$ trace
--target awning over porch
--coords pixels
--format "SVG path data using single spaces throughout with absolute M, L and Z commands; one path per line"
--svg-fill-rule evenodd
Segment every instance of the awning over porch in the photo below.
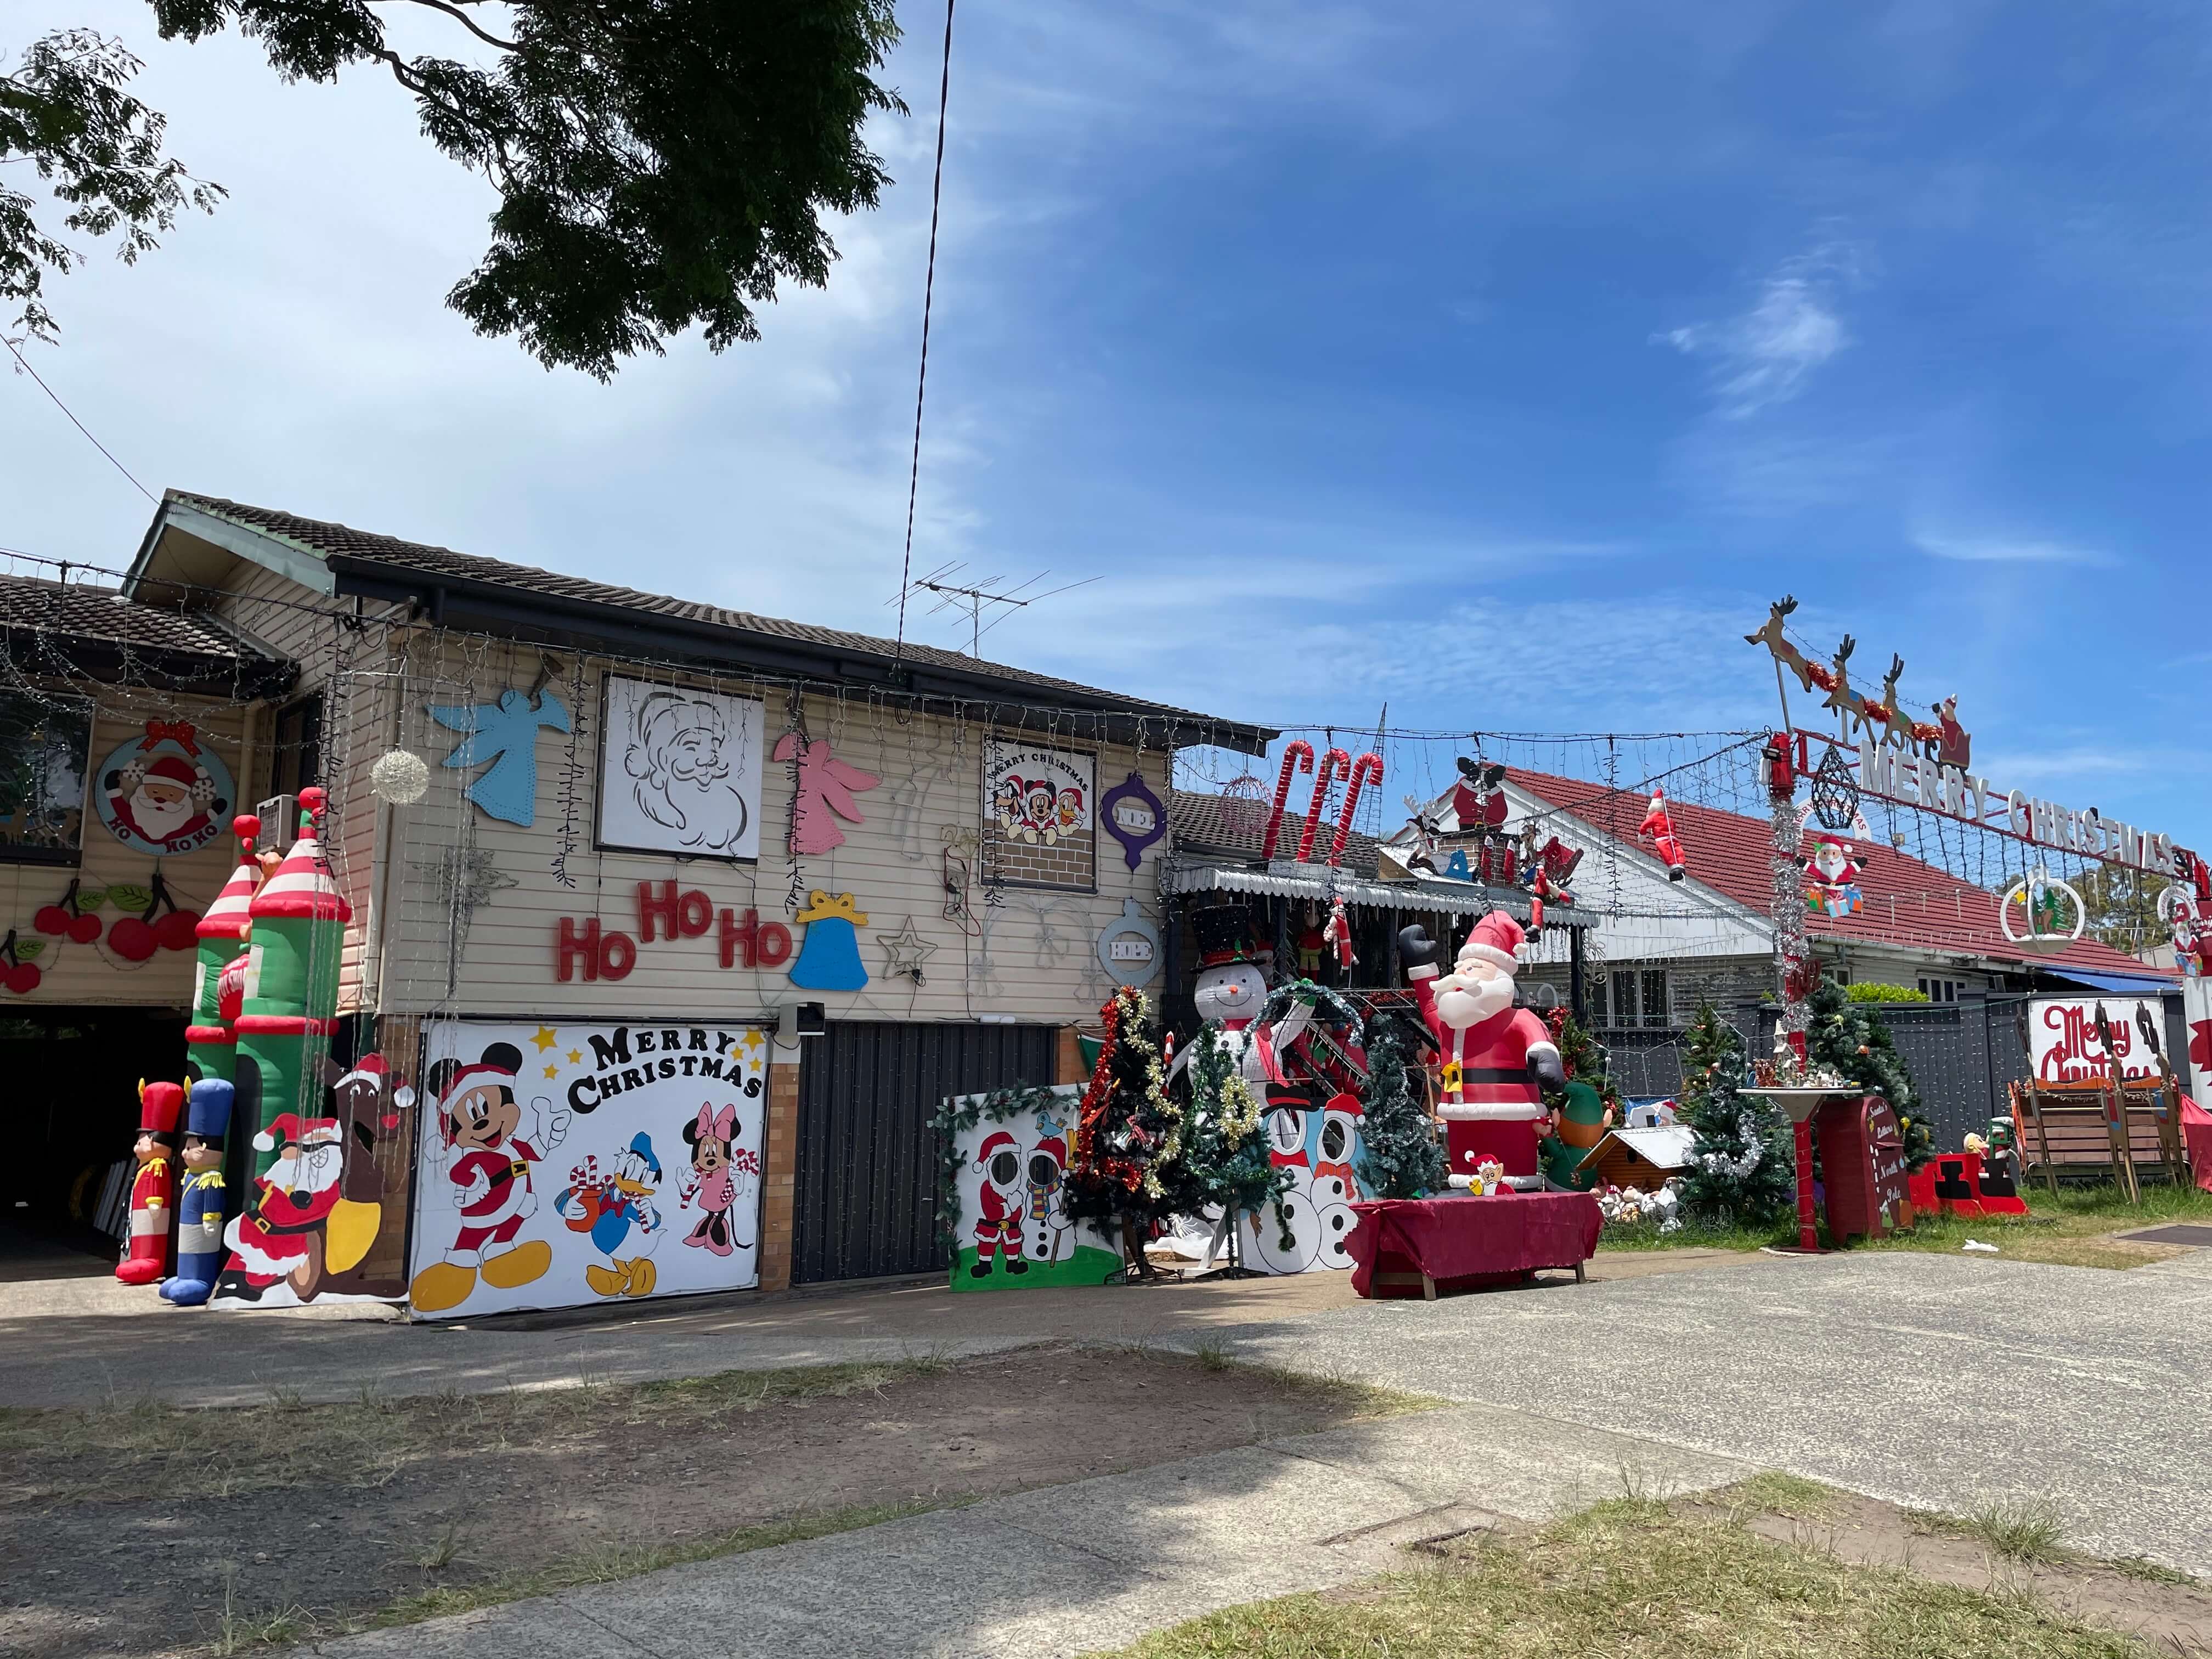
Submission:
M 1165 882 L 1168 892 L 1179 895 L 1220 891 L 1323 901 L 1340 895 L 1347 904 L 1382 909 L 1474 916 L 1496 909 L 1506 912 L 1525 926 L 1529 919 L 1529 896 L 1522 890 L 1454 882 L 1376 882 L 1341 876 L 1332 879 L 1231 866 L 1188 863 L 1170 871 Z M 1546 927 L 1585 928 L 1597 925 L 1599 918 L 1566 907 L 1547 906 Z

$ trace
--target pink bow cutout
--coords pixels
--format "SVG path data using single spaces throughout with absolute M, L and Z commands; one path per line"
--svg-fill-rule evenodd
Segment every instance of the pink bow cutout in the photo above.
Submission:
M 702 1104 L 698 1112 L 696 1122 L 697 1138 L 702 1139 L 711 1137 L 727 1143 L 734 1138 L 735 1109 L 733 1104 L 726 1104 L 717 1114 L 709 1104 Z

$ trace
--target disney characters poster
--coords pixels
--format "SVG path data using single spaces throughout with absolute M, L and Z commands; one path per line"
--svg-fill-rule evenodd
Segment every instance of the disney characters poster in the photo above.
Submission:
M 583 1024 L 550 1020 L 517 1023 L 447 1022 L 429 1030 L 419 1107 L 418 1159 L 410 1300 L 416 1316 L 459 1316 L 520 1309 L 555 1308 L 754 1285 L 758 1279 L 759 1212 L 769 1039 L 759 1028 L 684 1021 Z
M 962 1291 L 1102 1284 L 1124 1267 L 1117 1245 L 1088 1222 L 1072 1220 L 1065 1212 L 1064 1176 L 1083 1090 L 1076 1085 L 1051 1089 L 1052 1105 L 996 1121 L 981 1115 L 953 1148 L 959 1209 L 951 1263 L 951 1288 Z M 980 1103 L 981 1097 L 956 1097 L 955 1106 Z
M 1095 890 L 1096 757 L 1088 753 L 996 740 L 985 745 L 982 778 L 983 879 L 988 883 Z
M 602 741 L 598 840 L 599 847 L 736 860 L 758 858 L 764 706 L 757 700 L 611 676 L 606 679 Z

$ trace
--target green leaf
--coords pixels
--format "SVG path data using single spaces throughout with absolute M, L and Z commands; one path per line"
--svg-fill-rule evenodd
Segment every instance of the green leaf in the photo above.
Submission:
M 108 889 L 105 896 L 108 902 L 126 914 L 143 914 L 152 903 L 152 895 L 149 889 L 129 884 L 117 884 Z M 80 903 L 84 899 L 81 892 Z
M 28 961 L 41 953 L 46 947 L 47 940 L 41 939 L 26 939 L 19 937 L 15 947 L 15 952 L 19 961 Z
M 80 912 L 89 913 L 96 910 L 107 902 L 110 896 L 109 890 L 80 885 L 76 898 L 76 905 Z

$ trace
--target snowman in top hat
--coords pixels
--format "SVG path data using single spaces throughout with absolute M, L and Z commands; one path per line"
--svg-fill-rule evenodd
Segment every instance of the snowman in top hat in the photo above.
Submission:
M 1256 1020 L 1269 995 L 1266 969 L 1272 965 L 1273 953 L 1253 945 L 1250 912 L 1243 905 L 1224 904 L 1195 910 L 1190 917 L 1199 947 L 1199 972 L 1192 991 L 1198 1014 L 1237 1058 L 1242 1077 L 1255 1086 L 1286 1081 L 1279 1056 L 1304 1030 L 1313 1017 L 1312 1006 L 1299 1002 L 1280 1020 L 1262 1027 Z M 1197 1045 L 1186 1044 L 1176 1053 L 1170 1072 L 1170 1080 L 1187 1066 Z

